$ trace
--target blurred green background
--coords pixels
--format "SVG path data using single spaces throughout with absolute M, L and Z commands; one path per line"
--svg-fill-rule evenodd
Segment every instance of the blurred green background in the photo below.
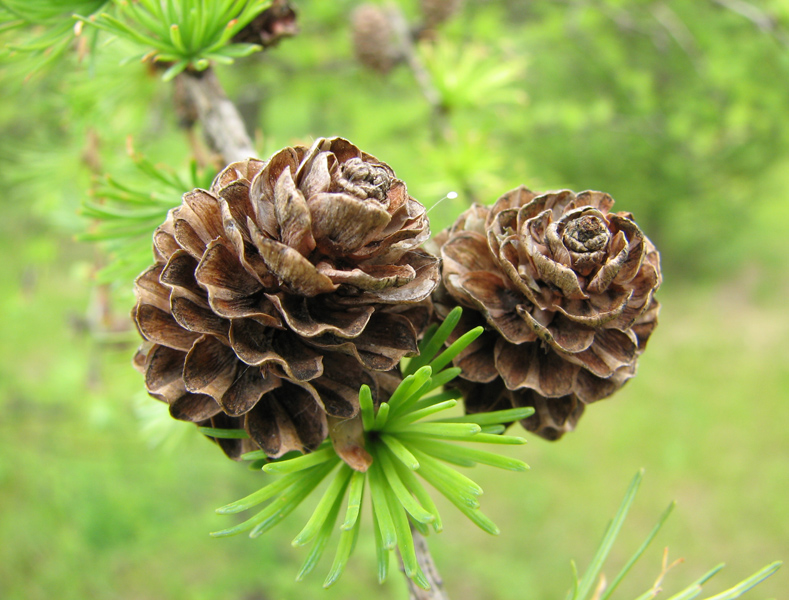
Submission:
M 613 194 L 619 210 L 631 211 L 663 254 L 662 321 L 640 363 L 640 374 L 614 398 L 590 407 L 576 430 L 555 444 L 537 438 L 511 452 L 530 463 L 532 471 L 518 475 L 478 468 L 474 475 L 486 490 L 481 506 L 503 529 L 498 539 L 479 531 L 444 503 L 445 532 L 428 540 L 452 599 L 561 599 L 571 582 L 570 558 L 583 570 L 635 471 L 646 467 L 645 483 L 605 573 L 612 578 L 672 498 L 679 507 L 617 597 L 628 600 L 649 588 L 659 573 L 663 547 L 685 562 L 667 574 L 665 598 L 723 560 L 729 566 L 704 589 L 723 590 L 773 560 L 789 559 L 789 358 L 789 268 L 786 263 L 789 222 L 789 2 L 724 0 L 498 0 L 470 2 L 417 50 L 441 99 L 439 108 L 429 105 L 405 64 L 384 77 L 364 69 L 353 59 L 349 15 L 358 2 L 299 0 L 300 36 L 217 72 L 254 132 L 260 155 L 320 136 L 342 135 L 391 165 L 417 199 L 430 207 L 452 190 L 459 194 L 429 213 L 436 232 L 473 200 L 488 203 L 522 182 L 534 189 L 600 189 Z M 74 240 L 92 224 L 78 213 L 99 175 L 108 172 L 126 185 L 163 194 L 172 193 L 136 170 L 126 151 L 127 138 L 153 162 L 187 173 L 192 151 L 173 111 L 172 87 L 139 63 L 117 66 L 134 49 L 102 38 L 95 52 L 79 61 L 73 53 L 31 75 L 39 59 L 24 53 L 4 57 L 0 67 L 0 315 L 0 599 L 304 599 L 405 598 L 405 585 L 395 571 L 384 586 L 376 584 L 373 547 L 365 535 L 343 578 L 327 592 L 320 588 L 330 557 L 301 585 L 292 581 L 305 553 L 289 545 L 312 505 L 261 539 L 210 539 L 206 533 L 229 525 L 212 510 L 263 485 L 263 477 L 229 461 L 188 424 L 169 422 L 161 405 L 148 398 L 129 360 L 137 341 L 128 324 L 133 273 L 149 261 L 149 232 L 125 245 L 121 264 L 97 246 Z M 747 597 L 782 599 L 789 580 L 785 568 Z M 400 1 L 412 23 L 419 21 L 417 1 Z M 18 43 L 34 31 L 1 33 L 0 41 Z

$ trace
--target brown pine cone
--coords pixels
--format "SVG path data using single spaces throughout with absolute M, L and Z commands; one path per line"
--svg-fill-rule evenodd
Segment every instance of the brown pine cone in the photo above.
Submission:
M 394 68 L 404 57 L 398 39 L 393 19 L 395 18 L 387 9 L 373 4 L 363 4 L 354 9 L 351 15 L 351 21 L 352 39 L 355 57 L 363 66 L 381 74 L 386 74 Z
M 630 213 L 610 213 L 614 201 L 607 194 L 589 191 L 576 195 L 569 191 L 537 195 L 522 186 L 505 194 L 491 208 L 476 205 L 464 212 L 454 225 L 436 236 L 443 260 L 442 286 L 433 296 L 440 318 L 457 304 L 466 307 L 463 330 L 482 323 L 487 331 L 454 362 L 461 368 L 467 411 L 476 412 L 519 406 L 535 406 L 535 414 L 522 422 L 525 428 L 551 440 L 573 429 L 586 404 L 610 396 L 635 374 L 637 359 L 656 325 L 659 306 L 653 295 L 661 283 L 659 254 L 634 222 Z
M 297 14 L 294 7 L 289 0 L 273 0 L 270 6 L 263 11 L 233 37 L 233 43 L 249 43 L 261 45 L 264 49 L 277 45 L 282 39 L 295 36 L 300 32 L 297 22 Z
M 220 428 L 245 428 L 252 440 L 219 440 L 231 458 L 258 446 L 273 458 L 292 450 L 313 450 L 327 435 L 327 415 L 347 420 L 358 412 L 358 389 L 365 383 L 377 390 L 377 373 L 394 369 L 402 357 L 417 353 L 417 338 L 430 316 L 429 296 L 439 280 L 438 259 L 417 248 L 430 236 L 424 207 L 410 196 L 391 168 L 342 138 L 318 139 L 312 147 L 285 148 L 265 162 L 253 159 L 228 165 L 215 179 L 210 190 L 189 191 L 154 234 L 155 264 L 136 279 L 135 290 L 138 300 L 132 314 L 144 341 L 135 359 L 151 395 L 168 403 L 172 417 Z
M 431 29 L 448 20 L 458 12 L 462 4 L 462 0 L 420 0 L 420 6 L 424 19 L 424 28 Z

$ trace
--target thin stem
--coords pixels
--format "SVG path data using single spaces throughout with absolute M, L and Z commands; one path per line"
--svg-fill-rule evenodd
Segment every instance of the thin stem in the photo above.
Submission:
M 749 3 L 744 0 L 712 0 L 712 2 L 728 10 L 738 14 L 751 22 L 763 32 L 771 35 L 778 41 L 784 45 L 789 47 L 789 37 L 784 31 L 779 28 L 777 20 L 770 14 L 756 6 Z
M 436 88 L 430 74 L 418 56 L 414 44 L 414 40 L 405 17 L 398 5 L 388 4 L 387 8 L 395 33 L 401 56 L 412 72 L 419 87 L 432 109 L 434 118 L 433 123 L 436 129 L 433 134 L 446 142 L 452 134 L 447 117 L 447 112 L 439 92 Z
M 225 163 L 243 160 L 252 157 L 256 157 L 256 153 L 239 112 L 233 103 L 229 100 L 215 74 L 212 68 L 201 72 L 185 71 L 178 75 L 187 96 L 196 110 L 209 146 L 219 154 Z
M 418 564 L 430 585 L 430 590 L 425 590 L 421 588 L 410 578 L 406 577 L 409 591 L 409 600 L 449 600 L 443 586 L 443 581 L 437 569 L 429 550 L 425 537 L 410 523 L 411 533 L 413 538 L 413 542 Z M 404 569 L 402 558 L 398 553 L 402 572 L 404 573 Z

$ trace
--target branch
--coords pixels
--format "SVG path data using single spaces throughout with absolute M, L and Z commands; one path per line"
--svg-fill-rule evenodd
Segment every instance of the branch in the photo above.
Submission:
M 183 85 L 185 93 L 195 108 L 209 146 L 221 156 L 225 164 L 257 156 L 240 114 L 233 103 L 229 100 L 215 74 L 212 68 L 202 72 L 183 72 L 177 76 Z
M 437 569 L 429 550 L 426 539 L 411 524 L 411 532 L 418 564 L 430 585 L 430 590 L 424 590 L 417 585 L 411 578 L 406 577 L 409 590 L 409 600 L 450 600 L 443 588 L 443 581 Z M 402 568 L 402 558 L 401 560 L 401 570 Z
M 766 12 L 755 6 L 743 0 L 712 0 L 712 2 L 741 16 L 752 22 L 760 30 L 771 35 L 782 44 L 789 46 L 789 38 L 786 33 L 779 28 L 776 19 Z
M 435 136 L 446 141 L 450 138 L 451 132 L 447 119 L 446 108 L 443 104 L 441 95 L 434 85 L 430 74 L 416 53 L 413 37 L 405 17 L 401 9 L 396 4 L 388 4 L 387 9 L 395 34 L 400 55 L 411 71 L 422 93 L 432 108 L 434 118 L 432 122 Z

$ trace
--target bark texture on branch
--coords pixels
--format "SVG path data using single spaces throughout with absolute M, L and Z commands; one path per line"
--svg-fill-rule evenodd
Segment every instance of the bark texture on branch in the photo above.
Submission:
M 417 585 L 414 581 L 406 576 L 409 592 L 409 600 L 449 600 L 443 586 L 443 581 L 437 569 L 429 550 L 425 537 L 411 525 L 411 530 L 417 561 L 425 576 L 430 585 L 430 590 L 424 590 Z M 402 566 L 402 558 L 401 561 L 401 570 L 404 570 Z
M 240 114 L 234 104 L 229 100 L 215 74 L 212 68 L 201 72 L 184 72 L 178 76 L 190 101 L 196 110 L 209 146 L 220 155 L 225 164 L 257 156 Z

